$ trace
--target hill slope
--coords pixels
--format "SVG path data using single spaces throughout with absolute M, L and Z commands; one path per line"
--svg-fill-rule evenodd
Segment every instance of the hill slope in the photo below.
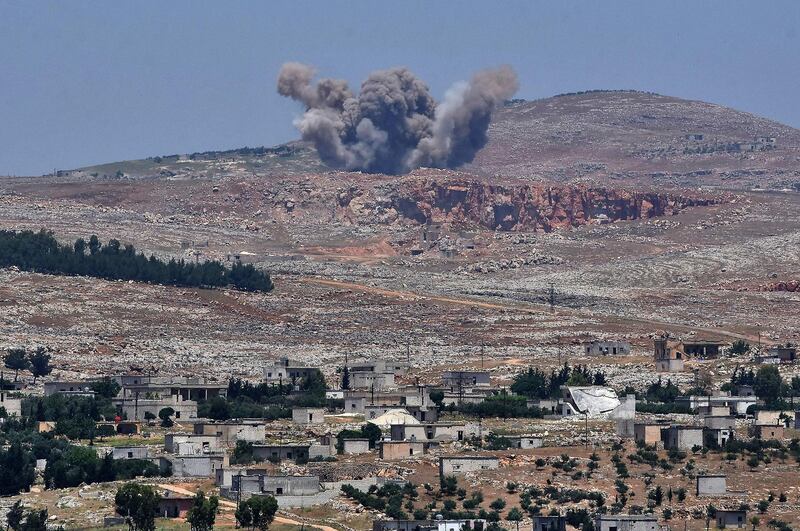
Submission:
M 531 101 L 515 101 L 498 110 L 490 127 L 488 144 L 465 170 L 482 175 L 501 175 L 532 180 L 559 180 L 626 181 L 644 184 L 689 186 L 714 185 L 733 187 L 800 187 L 800 130 L 750 114 L 708 103 L 633 91 L 594 91 Z M 101 165 L 63 173 L 73 177 L 149 177 L 177 179 L 205 177 L 244 177 L 248 175 L 292 175 L 326 170 L 311 146 L 301 142 L 292 142 L 275 148 L 257 148 L 156 157 Z
M 598 91 L 549 98 L 531 102 L 512 102 L 497 112 L 490 127 L 490 141 L 472 165 L 474 169 L 493 174 L 564 179 L 591 177 L 668 180 L 676 184 L 727 184 L 752 186 L 761 182 L 795 181 L 800 179 L 800 131 L 754 115 L 713 104 L 647 93 L 627 91 Z

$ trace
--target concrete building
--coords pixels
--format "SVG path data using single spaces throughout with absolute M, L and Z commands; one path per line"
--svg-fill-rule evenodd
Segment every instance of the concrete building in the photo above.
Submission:
M 796 360 L 797 354 L 797 349 L 795 346 L 778 346 L 767 349 L 765 356 L 768 357 L 772 357 L 777 359 L 779 363 L 792 363 Z
M 628 355 L 631 351 L 631 344 L 627 342 L 617 341 L 603 341 L 599 340 L 584 344 L 584 349 L 587 356 L 623 355 Z
M 220 437 L 216 435 L 169 433 L 165 435 L 165 451 L 171 453 L 182 455 L 199 455 L 219 452 L 223 450 L 226 446 Z
M 418 441 L 382 441 L 379 447 L 379 457 L 384 460 L 401 460 L 424 454 L 425 447 L 425 443 Z
M 185 518 L 194 504 L 195 497 L 193 496 L 178 494 L 169 490 L 159 491 L 160 497 L 157 513 L 159 517 L 168 518 Z
M 439 459 L 439 474 L 441 478 L 450 475 L 460 474 L 468 472 L 499 469 L 499 458 L 492 456 L 441 456 Z
M 566 519 L 562 516 L 533 516 L 532 531 L 566 531 Z
M 656 423 L 634 423 L 634 438 L 636 442 L 641 442 L 650 446 L 659 446 L 662 442 L 662 430 L 668 427 L 668 425 Z
M 704 430 L 704 437 L 705 445 L 712 448 L 722 448 L 731 440 L 735 439 L 735 429 L 727 427 L 712 428 L 706 427 Z
M 373 531 L 462 531 L 467 527 L 474 531 L 483 531 L 486 526 L 485 520 L 450 520 L 380 520 L 373 522 Z
M 311 444 L 289 444 L 279 445 L 257 444 L 253 444 L 253 454 L 255 458 L 275 462 L 286 460 L 301 462 L 307 461 L 309 457 L 309 451 Z
M 20 417 L 22 414 L 22 398 L 13 398 L 9 396 L 6 392 L 0 390 L 0 408 L 4 409 L 8 417 L 15 416 Z
M 228 382 L 216 382 L 201 378 L 194 378 L 178 376 L 152 376 L 136 374 L 130 375 L 119 375 L 112 378 L 121 386 L 120 396 L 124 398 L 164 398 L 175 395 L 185 401 L 207 400 L 218 396 L 227 397 Z
M 167 467 L 166 462 L 170 463 L 173 477 L 215 477 L 215 471 L 219 468 L 229 466 L 229 459 L 227 454 L 223 453 L 221 454 L 198 455 L 176 456 L 166 456 L 160 458 L 161 466 L 162 470 Z
M 703 447 L 704 443 L 703 432 L 703 427 L 677 425 L 673 425 L 663 430 L 662 435 L 665 449 L 675 449 L 679 450 L 690 451 L 695 447 Z
M 726 476 L 719 474 L 698 474 L 696 477 L 696 496 L 716 496 L 725 495 L 727 492 Z
M 781 440 L 785 439 L 785 428 L 782 426 L 756 425 L 754 428 L 754 434 L 757 439 L 762 440 Z
M 50 396 L 54 394 L 62 394 L 72 396 L 81 396 L 94 397 L 95 393 L 92 387 L 93 381 L 51 381 L 44 383 L 44 396 Z
M 658 520 L 655 515 L 597 515 L 595 526 L 596 531 L 659 531 Z
M 324 416 L 324 408 L 312 408 L 308 407 L 300 408 L 297 407 L 292 409 L 292 419 L 295 424 L 306 425 L 324 424 L 325 421 Z
M 151 456 L 150 448 L 146 446 L 120 446 L 118 447 L 112 447 L 110 452 L 114 460 L 135 459 L 149 459 Z
M 246 420 L 248 419 L 233 419 L 235 420 L 217 421 L 207 421 L 195 423 L 193 430 L 196 435 L 201 435 L 214 436 L 218 437 L 222 445 L 232 446 L 238 441 L 243 441 L 256 443 L 263 442 L 266 437 L 266 425 L 264 420 L 258 419 Z
M 246 499 L 253 494 L 268 494 L 274 496 L 304 496 L 316 494 L 320 491 L 320 481 L 318 476 L 297 476 L 254 474 L 243 475 L 235 474 L 231 476 L 231 492 L 241 492 L 241 498 Z
M 304 366 L 290 360 L 286 357 L 282 357 L 277 360 L 263 369 L 263 378 L 266 383 L 286 385 L 304 378 L 312 372 L 316 371 L 316 368 Z
M 503 437 L 512 442 L 514 448 L 523 449 L 528 449 L 541 448 L 543 445 L 543 440 L 541 437 L 530 435 L 507 435 Z
M 654 339 L 654 356 L 655 368 L 657 372 L 680 372 L 684 370 L 684 360 L 685 356 L 683 352 L 679 350 L 675 344 L 671 342 L 665 337 L 659 337 Z
M 439 416 L 437 407 L 433 405 L 427 406 L 393 405 L 365 405 L 363 413 L 366 420 L 369 421 L 375 420 L 389 412 L 402 409 L 415 418 L 417 422 L 422 423 L 424 422 L 433 423 L 437 422 Z
M 406 370 L 405 366 L 383 360 L 371 360 L 369 361 L 354 363 L 348 367 L 350 378 L 350 389 L 354 390 L 365 389 L 378 391 L 395 388 L 395 376 L 405 374 Z
M 746 511 L 742 510 L 728 510 L 718 509 L 715 516 L 716 526 L 721 529 L 724 528 L 745 528 L 747 525 Z
M 702 396 L 694 395 L 687 397 L 677 397 L 676 402 L 698 412 L 698 414 L 719 416 L 724 409 L 720 408 L 727 408 L 728 414 L 738 416 L 746 416 L 748 408 L 758 404 L 758 398 L 754 396 L 731 396 L 726 393 L 721 393 L 713 396 Z
M 403 440 L 436 442 L 459 441 L 475 437 L 480 435 L 480 428 L 478 424 L 450 423 L 427 423 L 423 424 L 394 424 L 390 425 L 390 438 L 394 441 L 403 441 Z
M 445 371 L 442 375 L 442 383 L 443 387 L 450 390 L 450 392 L 456 392 L 473 387 L 490 386 L 491 384 L 489 371 Z
M 342 454 L 361 454 L 370 452 L 369 439 L 361 438 L 354 438 L 352 439 L 343 439 L 342 444 Z
M 149 415 L 154 419 L 158 418 L 158 414 L 162 409 L 169 408 L 173 409 L 174 413 L 172 418 L 177 421 L 193 419 L 197 418 L 197 402 L 183 399 L 181 395 L 170 395 L 159 398 L 142 398 L 147 395 L 138 396 L 119 396 L 111 401 L 117 407 L 118 411 L 122 417 L 128 420 L 140 421 L 146 420 Z

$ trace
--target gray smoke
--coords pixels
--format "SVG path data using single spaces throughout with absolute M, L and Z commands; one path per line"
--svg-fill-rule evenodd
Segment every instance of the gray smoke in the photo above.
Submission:
M 298 63 L 285 63 L 279 73 L 277 87 L 279 93 L 302 103 L 306 109 L 303 115 L 294 121 L 304 140 L 313 142 L 324 162 L 333 167 L 377 173 L 404 173 L 419 166 L 453 168 L 473 160 L 475 155 L 487 142 L 487 132 L 493 110 L 516 92 L 518 85 L 515 72 L 508 66 L 480 71 L 468 82 L 459 82 L 448 90 L 443 101 L 437 105 L 426 84 L 404 67 L 373 72 L 363 83 L 357 96 L 352 93 L 344 80 L 322 79 L 313 84 L 315 71 L 312 67 Z

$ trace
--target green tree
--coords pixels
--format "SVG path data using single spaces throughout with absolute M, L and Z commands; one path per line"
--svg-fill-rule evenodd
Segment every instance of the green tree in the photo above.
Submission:
M 217 420 L 226 420 L 230 418 L 230 409 L 227 400 L 218 396 L 213 398 L 209 402 L 209 410 L 208 417 Z
M 509 521 L 515 522 L 517 531 L 519 531 L 519 523 L 523 518 L 523 514 L 521 510 L 516 507 L 512 507 L 505 518 Z
M 6 368 L 15 371 L 14 381 L 16 382 L 18 378 L 18 374 L 20 370 L 26 370 L 30 364 L 24 348 L 13 348 L 8 350 L 8 351 L 4 358 L 4 364 Z
M 161 497 L 152 486 L 131 483 L 127 483 L 117 490 L 115 497 L 115 504 L 117 513 L 125 517 L 130 530 L 135 531 L 153 531 L 155 527 L 155 517 Z
M 6 516 L 7 524 L 9 529 L 16 531 L 20 529 L 24 516 L 24 508 L 22 504 L 21 500 L 17 500 L 12 506 Z
M 344 390 L 349 390 L 350 388 L 350 372 L 348 367 L 344 365 L 344 368 L 342 372 L 342 376 L 341 387 Z
M 244 502 L 240 503 L 239 507 L 236 512 L 236 519 L 240 526 L 263 531 L 267 531 L 274 518 L 278 508 L 277 500 L 271 496 L 253 496 Z
M 9 495 L 15 495 L 21 492 L 29 490 L 35 479 L 35 458 L 32 453 L 24 450 L 19 441 L 12 443 L 8 450 L 0 449 L 0 495 L 4 496 Z
M 93 391 L 102 397 L 110 399 L 116 397 L 122 387 L 113 379 L 105 376 L 103 379 L 93 382 L 90 387 Z
M 767 365 L 759 368 L 756 374 L 754 384 L 754 390 L 757 396 L 765 401 L 768 406 L 775 405 L 781 395 L 783 384 L 782 378 L 777 367 L 773 365 Z
M 171 418 L 175 413 L 174 409 L 170 407 L 166 407 L 159 410 L 158 416 L 161 420 L 161 426 L 167 428 L 172 427 L 174 423 Z
M 209 531 L 213 529 L 219 504 L 219 499 L 215 496 L 206 497 L 203 491 L 198 491 L 194 499 L 193 505 L 190 509 L 187 516 L 187 521 L 190 525 L 192 531 Z
M 50 356 L 43 347 L 38 347 L 29 357 L 29 367 L 34 379 L 34 384 L 38 377 L 46 376 L 51 373 L 53 369 L 50 363 Z
M 746 341 L 742 340 L 735 340 L 729 350 L 729 353 L 735 355 L 742 355 L 746 354 L 750 351 L 751 347 Z

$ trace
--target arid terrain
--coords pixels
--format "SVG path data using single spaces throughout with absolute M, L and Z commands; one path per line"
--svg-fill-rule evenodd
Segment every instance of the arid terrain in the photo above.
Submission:
M 63 244 L 95 234 L 103 241 L 114 238 L 158 257 L 251 263 L 272 273 L 275 289 L 270 294 L 186 288 L 0 270 L 0 351 L 25 344 L 51 348 L 56 378 L 83 378 L 140 369 L 149 373 L 197 375 L 220 381 L 239 376 L 257 381 L 266 362 L 284 355 L 320 369 L 334 383 L 345 359 L 382 358 L 409 361 L 411 368 L 403 383 L 435 383 L 443 370 L 472 367 L 491 370 L 493 384 L 504 385 L 525 368 L 587 363 L 607 374 L 610 387 L 643 389 L 659 378 L 652 361 L 653 337 L 665 333 L 680 337 L 746 341 L 756 348 L 800 339 L 800 131 L 741 112 L 709 104 L 637 92 L 593 92 L 530 102 L 508 102 L 490 126 L 490 142 L 472 164 L 460 170 L 419 169 L 401 176 L 329 171 L 308 145 L 297 142 L 275 148 L 169 156 L 61 171 L 43 177 L 0 177 L 0 229 L 50 229 Z M 527 420 L 493 426 L 501 432 L 545 434 L 553 447 L 503 455 L 502 468 L 482 478 L 488 500 L 502 493 L 510 476 L 540 488 L 548 478 L 561 487 L 577 484 L 571 477 L 533 464 L 538 456 L 554 462 L 566 445 L 580 445 L 581 424 L 574 421 Z M 798 519 L 796 464 L 776 457 L 765 474 L 754 476 L 744 463 L 713 454 L 688 456 L 699 470 L 727 473 L 730 490 L 750 489 L 752 505 L 772 491 L 789 493 L 789 502 L 774 503 L 769 516 Z M 689 362 L 689 370 L 669 377 L 684 390 L 703 376 L 717 388 L 728 380 L 735 367 L 752 363 L 749 357 Z M 602 464 L 588 484 L 614 497 L 611 424 L 593 421 L 591 431 Z M 346 529 L 370 529 L 368 514 L 337 505 L 297 512 L 320 522 L 333 518 Z M 591 339 L 620 339 L 633 344 L 631 356 L 586 358 L 581 344 Z M 656 472 L 655 485 L 692 488 L 683 460 L 667 473 Z M 415 483 L 434 482 L 433 456 L 408 464 Z M 111 491 L 107 486 L 84 488 L 86 511 Z M 691 494 L 675 515 L 688 518 L 706 503 Z M 39 492 L 32 499 L 52 504 L 61 497 L 82 498 L 82 494 Z M 634 478 L 635 504 L 644 505 L 645 486 Z M 800 373 L 794 365 L 780 368 L 785 379 Z M 652 467 L 631 465 L 632 475 L 639 478 Z M 68 522 L 73 516 L 61 506 L 51 512 Z M 98 518 L 74 521 L 75 525 L 97 525 Z M 704 520 L 694 519 L 688 529 L 704 529 Z M 591 451 L 576 448 L 584 465 Z

